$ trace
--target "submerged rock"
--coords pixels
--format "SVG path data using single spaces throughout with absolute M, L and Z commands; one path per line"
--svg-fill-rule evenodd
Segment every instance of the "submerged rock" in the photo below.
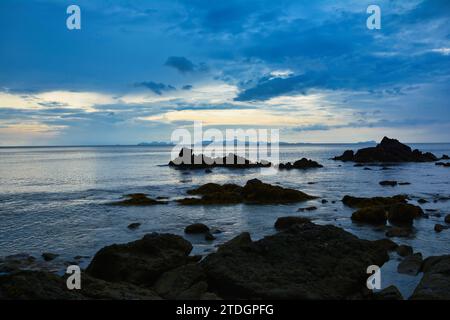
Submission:
M 42 258 L 46 261 L 51 261 L 57 258 L 60 255 L 56 254 L 47 252 L 43 253 L 42 254 Z
M 444 255 L 442 256 L 436 256 L 425 259 L 422 265 L 422 270 L 424 274 L 420 282 L 410 299 L 417 300 L 450 300 L 450 255 Z
M 281 170 L 302 169 L 319 168 L 320 168 L 324 167 L 318 163 L 318 162 L 304 158 L 303 158 L 299 160 L 298 160 L 293 163 L 289 162 L 285 163 L 280 163 L 278 167 Z
M 390 163 L 399 162 L 431 162 L 439 160 L 436 156 L 431 153 L 424 153 L 418 150 L 413 150 L 408 146 L 401 143 L 397 140 L 384 137 L 380 143 L 375 147 L 371 147 L 358 150 L 356 153 L 350 150 L 345 151 L 343 155 L 333 158 L 333 160 L 350 161 L 361 163 L 375 163 L 373 162 L 381 163 L 386 162 Z
M 300 208 L 297 210 L 298 212 L 313 211 L 317 210 L 317 207 L 313 206 L 309 206 L 311 207 Z
M 391 186 L 393 187 L 398 185 L 398 182 L 396 181 L 382 181 L 378 183 L 382 186 Z
M 159 201 L 149 198 L 145 194 L 141 193 L 137 193 L 135 194 L 130 194 L 125 196 L 127 199 L 120 201 L 112 203 L 113 205 L 126 206 L 145 206 L 163 204 L 167 204 L 167 202 L 163 201 Z
M 267 161 L 256 162 L 252 162 L 249 160 L 239 156 L 231 153 L 224 157 L 211 158 L 202 154 L 198 155 L 194 154 L 192 149 L 186 148 L 182 148 L 179 153 L 178 157 L 169 162 L 169 166 L 181 169 L 202 169 L 218 167 L 235 168 L 241 169 L 246 168 L 271 167 L 271 163 Z
M 449 228 L 450 227 L 446 226 L 440 224 L 436 224 L 434 227 L 434 230 L 438 233 L 439 233 Z
M 284 230 L 289 228 L 294 225 L 307 223 L 311 222 L 310 219 L 304 217 L 292 216 L 288 216 L 286 217 L 281 217 L 276 220 L 274 227 L 278 230 Z
M 385 235 L 388 237 L 407 237 L 411 236 L 413 232 L 412 228 L 406 227 L 391 227 L 386 233 Z
M 141 223 L 133 223 L 129 224 L 127 228 L 131 230 L 134 230 L 140 227 L 141 225 Z
M 381 266 L 389 259 L 387 252 L 380 246 L 370 241 L 362 240 L 339 228 L 332 226 L 321 226 L 308 223 L 301 225 L 295 225 L 287 230 L 254 242 L 249 238 L 248 234 L 242 235 L 219 247 L 218 251 L 206 257 L 201 264 L 206 273 L 210 289 L 225 298 L 242 299 L 349 299 L 353 297 L 361 297 L 365 287 L 367 266 L 374 264 Z
M 397 270 L 400 273 L 409 275 L 414 276 L 418 274 L 421 268 L 423 260 L 422 258 L 422 254 L 421 253 L 418 253 L 408 256 L 398 265 Z
M 200 223 L 196 223 L 190 225 L 185 228 L 184 232 L 188 234 L 197 234 L 209 232 L 209 227 L 204 224 Z
M 436 165 L 437 166 L 450 167 L 450 163 L 448 161 L 447 163 L 441 162 L 437 162 Z
M 188 191 L 189 194 L 203 196 L 200 198 L 187 198 L 178 200 L 179 203 L 185 205 L 201 205 L 224 204 L 234 204 L 238 203 L 257 204 L 274 204 L 293 203 L 300 202 L 316 198 L 300 191 L 292 189 L 285 188 L 264 183 L 257 179 L 253 179 L 248 181 L 244 187 L 233 184 L 217 185 L 219 184 L 209 183 L 204 185 L 196 189 Z
M 108 281 L 115 282 L 126 282 L 138 285 L 152 285 L 162 273 L 180 266 L 192 261 L 192 257 L 188 256 L 192 249 L 192 245 L 187 241 L 181 237 L 169 234 L 161 234 L 154 233 L 145 235 L 142 239 L 127 244 L 113 245 L 105 247 L 97 252 L 86 271 L 91 276 Z

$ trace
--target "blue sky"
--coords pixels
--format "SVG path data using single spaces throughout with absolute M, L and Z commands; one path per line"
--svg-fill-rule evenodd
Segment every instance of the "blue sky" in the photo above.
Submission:
M 279 128 L 281 140 L 293 142 L 345 142 L 375 140 L 387 135 L 409 142 L 449 142 L 450 122 L 450 2 L 446 0 L 376 1 L 355 0 L 339 1 L 237 0 L 217 1 L 71 0 L 1 0 L 0 5 L 0 145 L 111 144 L 132 144 L 144 141 L 168 141 L 173 130 L 181 127 L 190 128 L 194 120 L 203 121 L 204 126 L 218 128 Z M 73 3 L 81 7 L 82 29 L 70 31 L 66 27 L 66 8 Z M 371 4 L 379 5 L 382 13 L 382 30 L 370 30 L 366 28 L 367 8 Z

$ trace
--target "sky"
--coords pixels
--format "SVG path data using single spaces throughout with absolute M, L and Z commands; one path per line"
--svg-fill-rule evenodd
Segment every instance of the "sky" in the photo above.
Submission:
M 0 146 L 38 145 L 131 144 L 153 141 L 170 141 L 171 133 L 178 128 L 192 129 L 193 121 L 202 121 L 205 128 L 279 129 L 281 142 L 351 142 L 379 140 L 386 135 L 407 142 L 450 142 L 450 1 L 446 0 L 344 0 L 340 1 L 264 0 L 191 1 L 153 0 L 0 0 Z M 70 30 L 66 27 L 67 7 L 74 4 L 81 8 L 81 30 Z M 377 4 L 381 10 L 381 29 L 369 30 L 366 25 L 368 5 Z

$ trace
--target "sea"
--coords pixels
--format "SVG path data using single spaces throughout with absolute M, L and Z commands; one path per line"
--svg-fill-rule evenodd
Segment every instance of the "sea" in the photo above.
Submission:
M 274 223 L 278 217 L 295 215 L 308 216 L 314 223 L 335 225 L 361 238 L 373 240 L 385 238 L 386 228 L 354 223 L 350 219 L 353 210 L 340 202 L 344 195 L 368 197 L 407 194 L 412 204 L 418 204 L 417 200 L 424 199 L 429 202 L 419 205 L 429 213 L 429 218 L 416 220 L 414 226 L 416 232 L 410 238 L 393 238 L 394 242 L 411 246 L 425 257 L 436 255 L 450 254 L 450 229 L 437 234 L 433 229 L 436 223 L 444 224 L 444 216 L 450 213 L 450 169 L 430 163 L 414 163 L 380 166 L 355 167 L 354 164 L 330 160 L 349 148 L 355 150 L 364 146 L 347 144 L 280 145 L 280 160 L 284 162 L 297 160 L 304 157 L 317 161 L 325 167 L 318 169 L 279 171 L 272 175 L 263 175 L 260 169 L 237 169 L 215 168 L 209 174 L 203 170 L 181 171 L 168 166 L 171 156 L 172 146 L 109 146 L 87 147 L 34 147 L 0 148 L 0 258 L 25 252 L 39 258 L 44 251 L 59 254 L 54 263 L 60 263 L 62 267 L 73 261 L 75 256 L 83 256 L 81 265 L 86 266 L 97 251 L 106 245 L 130 242 L 152 232 L 180 234 L 194 245 L 193 254 L 204 255 L 215 251 L 218 245 L 246 231 L 256 240 L 275 233 Z M 299 190 L 320 198 L 308 202 L 285 205 L 255 205 L 181 206 L 175 200 L 185 197 L 188 190 L 209 182 L 244 184 L 255 177 L 265 182 Z M 391 258 L 381 269 L 381 282 L 383 288 L 393 284 L 397 286 L 407 299 L 411 294 L 423 275 L 411 276 L 397 273 L 397 265 L 402 259 L 393 252 Z M 131 193 L 147 193 L 151 198 L 168 197 L 168 204 L 143 207 L 124 207 L 108 205 Z M 206 241 L 202 236 L 184 235 L 184 227 L 197 221 L 222 231 L 213 242 Z M 434 153 L 439 157 L 450 152 L 450 144 L 411 144 L 410 147 Z M 394 180 L 411 184 L 393 187 L 380 186 L 379 181 Z M 132 231 L 126 227 L 133 222 L 142 223 L 139 229 Z M 299 208 L 316 206 L 316 211 L 296 212 Z

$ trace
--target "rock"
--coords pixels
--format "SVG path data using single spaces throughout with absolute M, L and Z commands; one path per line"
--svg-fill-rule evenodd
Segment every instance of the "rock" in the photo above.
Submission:
M 360 208 L 376 206 L 383 206 L 395 204 L 400 203 L 406 203 L 407 196 L 403 195 L 398 195 L 391 197 L 378 197 L 368 198 L 354 197 L 346 195 L 342 200 L 345 205 L 354 208 Z
M 399 182 L 398 184 L 401 186 L 410 185 L 412 184 L 408 182 Z
M 392 285 L 380 291 L 373 294 L 373 298 L 376 300 L 404 300 L 404 299 L 397 287 L 396 287 Z
M 263 161 L 254 163 L 249 160 L 239 156 L 231 153 L 224 157 L 211 158 L 202 154 L 198 155 L 194 154 L 192 149 L 186 148 L 182 148 L 180 152 L 178 157 L 169 162 L 169 166 L 181 169 L 208 169 L 216 167 L 236 168 L 240 169 L 247 168 L 270 167 L 271 163 L 267 161 Z
M 428 203 L 428 201 L 424 199 L 419 199 L 418 202 L 419 204 L 423 204 Z
M 387 212 L 386 207 L 382 206 L 377 206 L 379 207 L 367 207 L 360 209 L 353 213 L 351 217 L 352 221 L 359 222 L 367 223 L 377 225 L 381 224 L 385 224 L 387 220 Z
M 91 276 L 104 280 L 112 282 L 127 282 L 133 284 L 144 286 L 151 286 L 161 274 L 170 270 L 186 264 L 194 259 L 188 256 L 192 249 L 192 245 L 187 241 L 181 237 L 169 234 L 161 234 L 153 233 L 145 235 L 142 239 L 127 244 L 113 245 L 105 247 L 96 253 L 86 271 Z
M 450 163 L 446 162 L 448 163 L 440 162 L 438 162 L 434 165 L 439 166 L 446 167 L 450 167 Z
M 350 161 L 361 163 L 382 163 L 389 162 L 387 163 L 400 162 L 432 162 L 437 160 L 436 156 L 430 153 L 424 153 L 418 150 L 413 150 L 408 146 L 401 143 L 397 140 L 384 137 L 380 143 L 376 147 L 372 147 L 361 149 L 354 153 L 350 150 L 345 151 L 343 155 L 333 158 L 333 160 Z
M 378 245 L 384 249 L 384 250 L 391 251 L 396 250 L 397 247 L 398 249 L 398 244 L 397 244 L 391 240 L 386 238 L 384 239 L 376 240 L 375 239 L 374 244 Z
M 294 225 L 299 224 L 309 223 L 310 219 L 304 217 L 292 216 L 288 216 L 286 217 L 281 217 L 276 220 L 274 227 L 278 230 L 284 230 L 289 228 Z
M 127 206 L 146 206 L 162 204 L 167 204 L 167 202 L 163 201 L 158 201 L 147 197 L 145 194 L 141 193 L 135 193 L 137 194 L 132 194 L 126 195 L 127 199 L 120 201 L 112 203 L 112 205 Z
M 152 289 L 163 298 L 172 300 L 179 299 L 194 299 L 198 300 L 207 290 L 207 285 L 201 285 L 200 288 L 193 287 L 202 282 L 205 284 L 206 277 L 204 272 L 198 264 L 193 264 L 191 263 L 166 272 L 159 277 Z
M 423 210 L 420 207 L 409 204 L 400 203 L 393 205 L 388 207 L 388 215 L 387 217 L 390 223 L 397 224 L 412 224 L 414 219 L 422 217 L 424 214 Z
M 399 245 L 396 250 L 397 254 L 400 256 L 404 257 L 409 256 L 413 254 L 413 248 L 411 246 L 405 245 Z
M 436 256 L 425 259 L 422 265 L 422 270 L 424 274 L 421 280 L 410 299 L 417 300 L 450 300 L 450 255 L 444 255 L 442 256 Z
M 296 211 L 300 212 L 311 211 L 317 210 L 317 207 L 313 206 L 309 206 L 311 207 L 300 208 Z
M 445 216 L 445 222 L 450 224 L 450 214 L 449 214 Z
M 127 228 L 131 230 L 134 230 L 140 227 L 141 225 L 141 223 L 133 223 L 129 224 Z
M 363 171 L 364 170 L 369 171 L 372 171 L 372 169 L 368 167 L 364 167 Z
M 281 170 L 301 169 L 321 168 L 324 167 L 315 161 L 304 158 L 300 159 L 302 160 L 298 160 L 293 163 L 289 162 L 284 164 L 285 163 L 280 163 L 278 167 Z
M 205 240 L 210 241 L 212 241 L 216 239 L 217 238 L 210 233 L 211 232 L 206 232 L 205 235 Z
M 325 204 L 329 202 L 325 199 L 322 199 L 321 202 L 323 204 Z
M 0 273 L 6 273 L 13 272 L 19 270 L 26 270 L 35 269 L 37 263 L 36 258 L 28 254 L 22 253 L 20 254 L 10 255 L 0 259 Z
M 412 234 L 413 230 L 411 228 L 397 227 L 391 227 L 386 233 L 385 235 L 388 237 L 408 237 Z
M 397 270 L 400 273 L 414 276 L 418 274 L 421 268 L 423 260 L 422 259 L 422 255 L 421 253 L 418 253 L 408 256 L 398 265 Z
M 396 181 L 381 181 L 379 184 L 382 186 L 391 186 L 393 187 L 398 185 L 398 182 Z
M 188 234 L 199 234 L 209 232 L 209 227 L 204 224 L 200 223 L 196 223 L 190 225 L 185 228 L 184 232 Z
M 42 254 L 42 258 L 46 261 L 51 261 L 58 257 L 60 255 L 46 252 Z
M 211 291 L 218 293 L 221 297 L 235 299 L 347 299 L 351 297 L 360 297 L 365 287 L 367 266 L 374 264 L 381 266 L 389 259 L 387 252 L 379 246 L 370 241 L 362 240 L 339 228 L 332 226 L 321 226 L 308 223 L 301 225 L 295 225 L 287 230 L 254 242 L 247 235 L 241 236 L 220 247 L 217 252 L 206 257 L 201 264 L 206 273 Z
M 440 160 L 450 160 L 450 157 L 448 155 L 444 154 L 441 158 Z
M 450 227 L 439 224 L 436 224 L 434 227 L 435 232 L 439 233 L 449 228 Z
M 212 170 L 210 169 L 205 169 L 205 173 L 210 174 L 208 173 L 212 173 Z
M 219 184 L 209 183 L 204 185 L 196 189 L 188 191 L 189 194 L 203 196 L 200 198 L 187 198 L 178 200 L 179 203 L 185 205 L 201 205 L 224 204 L 235 204 L 239 203 L 254 204 L 273 204 L 294 203 L 314 199 L 316 198 L 300 191 L 292 189 L 285 188 L 264 183 L 257 179 L 247 181 L 244 187 L 233 184 L 217 185 Z

